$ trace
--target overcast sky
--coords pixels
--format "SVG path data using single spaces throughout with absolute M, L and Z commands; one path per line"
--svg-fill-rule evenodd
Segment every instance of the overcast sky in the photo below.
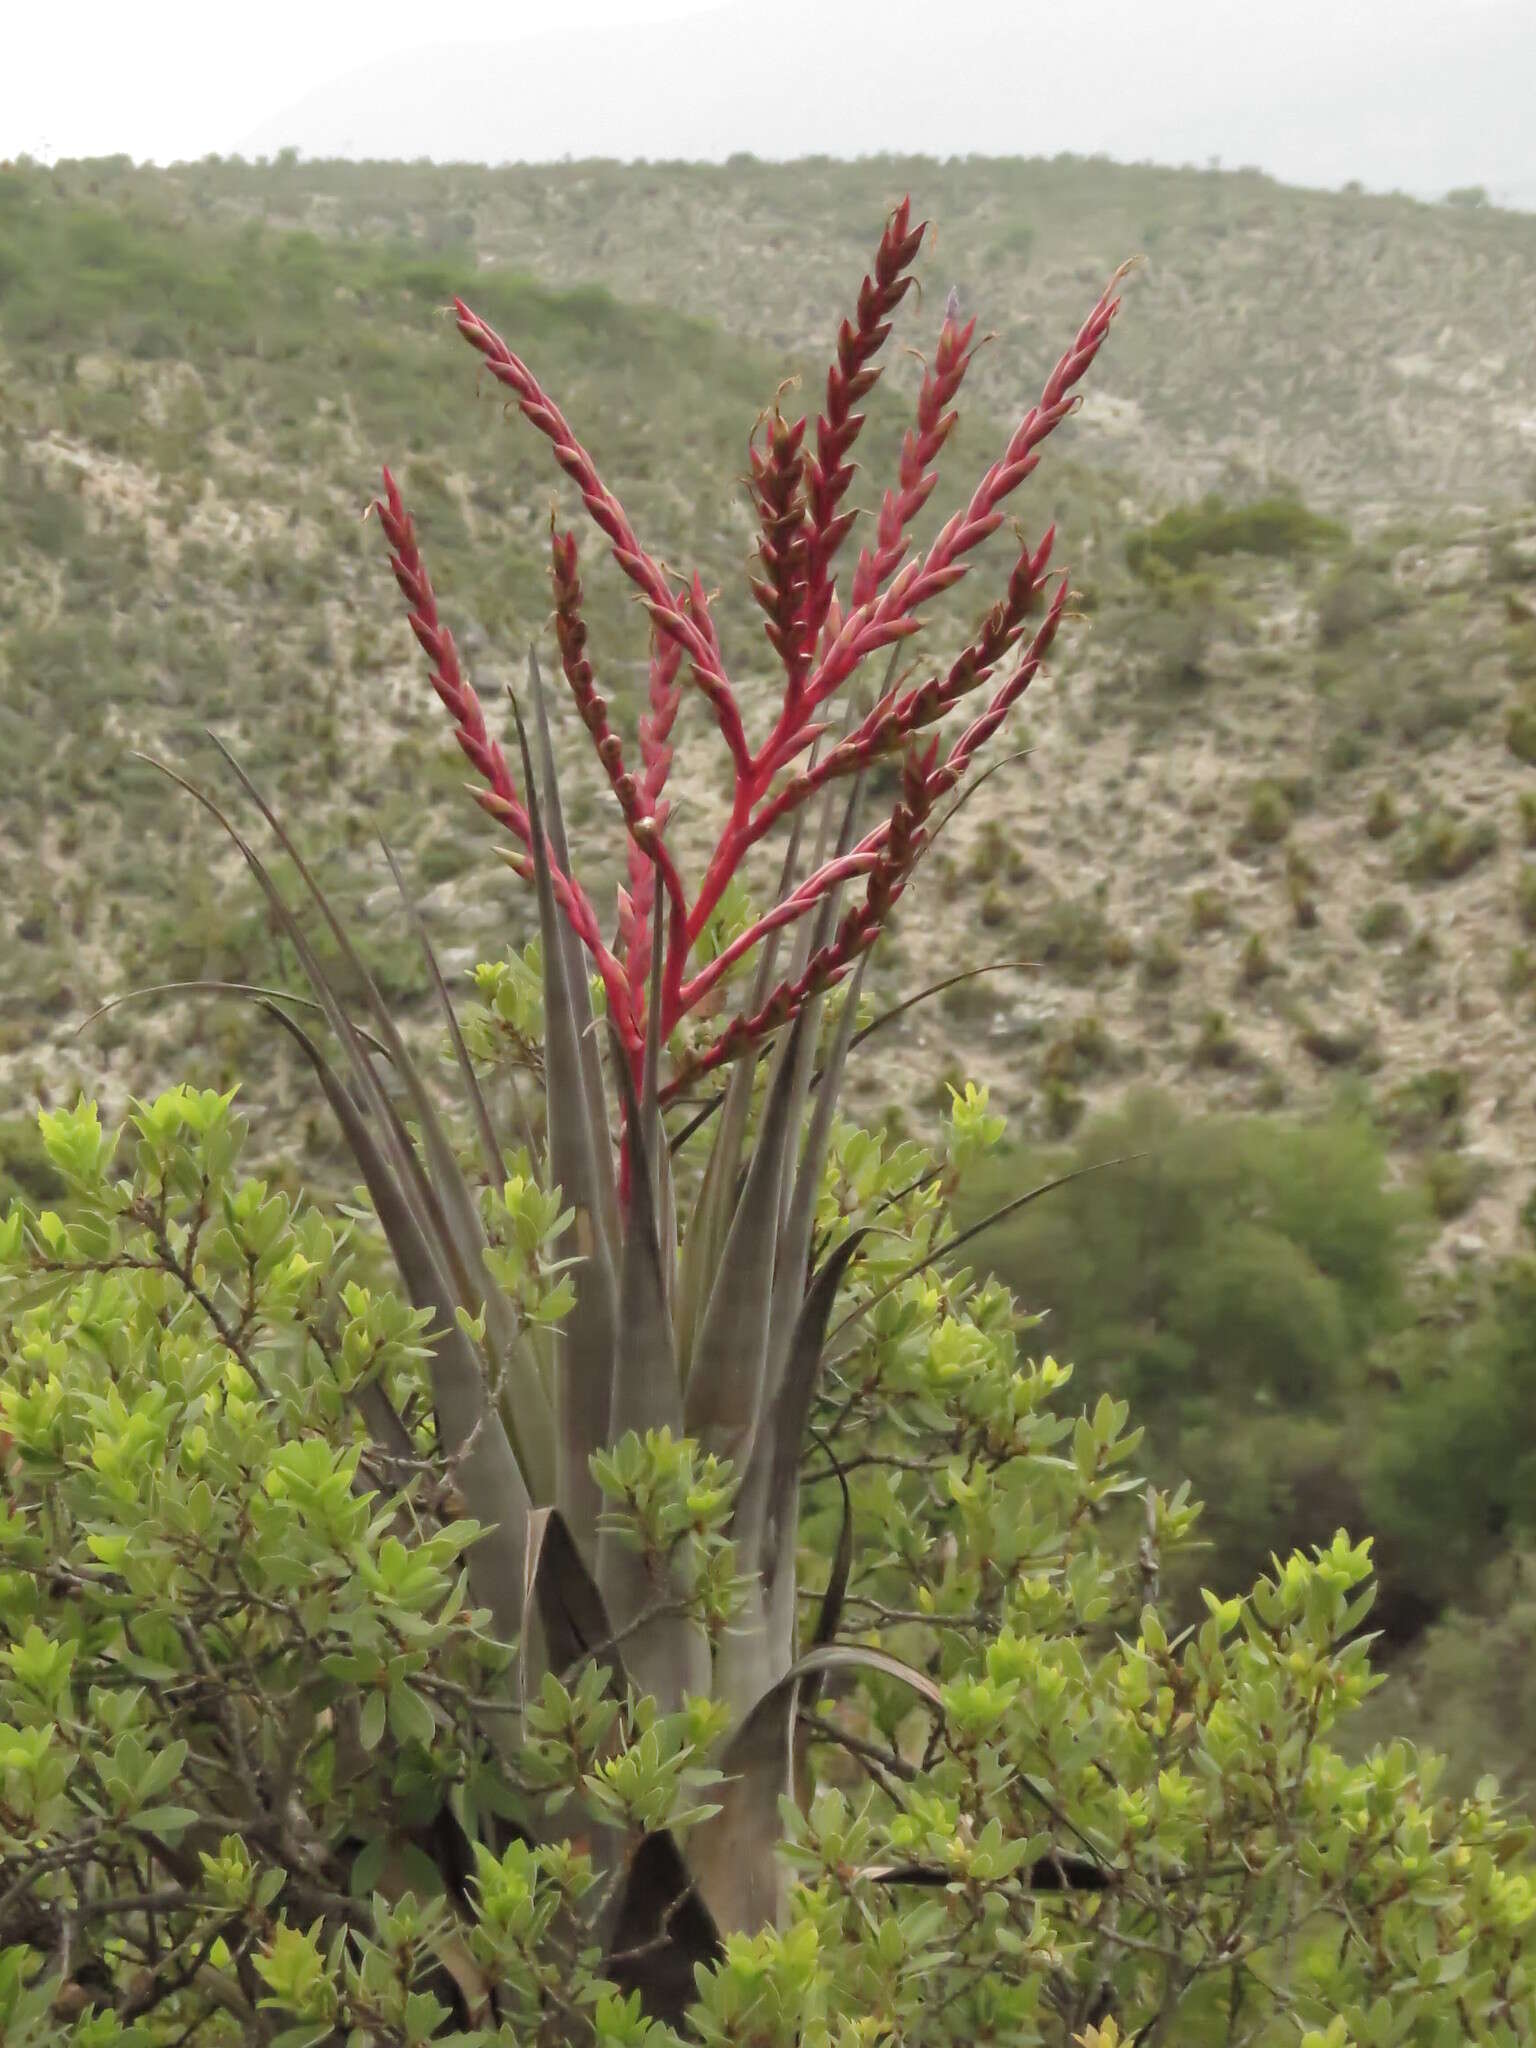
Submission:
M 1290 182 L 1407 190 L 1431 198 L 1456 184 L 1482 184 L 1505 203 L 1536 207 L 1536 4 L 1531 0 L 857 0 L 544 0 L 269 0 L 242 7 L 199 0 L 75 0 L 46 9 L 0 0 L 6 15 L 0 97 L 0 157 L 127 154 L 159 162 L 298 145 L 305 153 L 544 161 L 564 154 L 719 158 L 739 148 L 765 156 L 904 150 L 936 155 L 1106 153 L 1120 159 L 1257 165 Z

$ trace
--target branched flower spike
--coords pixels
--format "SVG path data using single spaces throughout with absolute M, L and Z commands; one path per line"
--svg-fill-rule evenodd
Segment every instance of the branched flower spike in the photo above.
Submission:
M 667 1100 L 692 1079 L 753 1050 L 818 992 L 841 982 L 877 938 L 926 844 L 933 805 L 957 785 L 1043 663 L 1063 614 L 1066 580 L 1046 596 L 1052 533 L 1021 550 L 1004 594 L 948 669 L 881 697 L 850 733 L 815 759 L 814 748 L 828 731 L 833 702 L 872 659 L 921 631 L 921 606 L 968 574 L 970 554 L 1002 524 L 1005 503 L 1036 467 L 1041 443 L 1066 416 L 1117 310 L 1116 275 L 997 459 L 919 559 L 911 557 L 912 527 L 937 485 L 936 464 L 956 422 L 955 401 L 975 352 L 975 320 L 960 321 L 952 294 L 898 465 L 840 605 L 835 563 L 858 515 L 843 508 L 866 397 L 925 232 L 905 200 L 891 215 L 852 319 L 843 321 L 810 453 L 806 421 L 771 411 L 748 451 L 760 526 L 759 572 L 751 584 L 785 680 L 777 718 L 754 748 L 698 575 L 680 589 L 643 545 L 569 423 L 529 367 L 464 302 L 456 302 L 458 328 L 552 447 L 623 572 L 638 588 L 656 629 L 648 712 L 641 722 L 641 772 L 628 770 L 589 659 L 574 534 L 552 536 L 555 624 L 565 678 L 621 812 L 628 842 L 614 953 L 601 940 L 596 912 L 577 877 L 552 856 L 549 879 L 562 914 L 597 968 L 636 1079 L 648 1033 L 664 1044 L 738 963 L 860 881 L 864 893 L 807 960 L 724 1019 L 661 1083 Z M 849 848 L 796 879 L 715 959 L 696 967 L 693 956 L 714 912 L 754 846 L 830 785 L 898 752 L 906 758 L 902 789 L 890 814 Z M 379 511 L 415 633 L 433 664 L 433 685 L 455 719 L 459 743 L 486 782 L 477 799 L 529 848 L 528 812 L 443 627 L 398 489 L 387 472 Z M 664 788 L 682 672 L 706 699 L 733 763 L 732 803 L 713 850 L 691 892 L 667 851 Z M 990 681 L 1038 611 L 1044 613 L 1023 653 L 970 722 L 947 742 L 919 739 Z M 649 1014 L 651 908 L 658 883 L 666 893 L 665 956 L 656 1017 Z M 531 878 L 526 851 L 512 863 Z

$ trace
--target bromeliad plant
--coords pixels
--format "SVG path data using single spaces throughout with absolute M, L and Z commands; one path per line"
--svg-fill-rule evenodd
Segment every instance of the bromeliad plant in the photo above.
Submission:
M 462 667 L 394 477 L 375 506 L 413 630 L 479 785 L 474 796 L 515 838 L 510 864 L 535 888 L 540 922 L 547 1174 L 567 1207 L 557 1246 L 569 1270 L 569 1308 L 556 1333 L 530 1325 L 487 1277 L 486 1247 L 444 1141 L 429 1135 L 425 1177 L 397 1144 L 391 1160 L 353 1111 L 346 1121 L 372 1192 L 401 1218 L 396 1249 L 418 1304 L 473 1328 L 485 1354 L 456 1368 L 504 1391 L 493 1409 L 465 1414 L 463 1481 L 470 1510 L 489 1528 L 470 1561 L 476 1589 L 509 1634 L 521 1628 L 529 1514 L 550 1506 L 595 1586 L 629 1681 L 667 1711 L 711 1697 L 734 1732 L 717 1818 L 697 1834 L 691 1867 L 718 1925 L 752 1929 L 780 1910 L 779 1801 L 792 1790 L 793 1722 L 805 1689 L 828 1662 L 843 1589 L 836 1574 L 809 1657 L 803 1652 L 797 1572 L 801 1461 L 835 1301 L 863 1233 L 817 1230 L 838 1094 L 855 1027 L 863 967 L 940 822 L 936 816 L 1039 670 L 1062 620 L 1069 585 L 1049 572 L 1053 533 L 1020 548 L 1002 595 L 948 667 L 888 674 L 862 716 L 842 709 L 869 662 L 920 633 L 923 607 L 961 580 L 1064 417 L 1118 310 L 1112 283 L 969 498 L 922 550 L 913 544 L 977 338 L 950 298 L 897 470 L 840 601 L 838 563 L 858 516 L 847 503 L 866 398 L 925 233 L 903 201 L 890 218 L 852 319 L 843 321 L 814 436 L 775 406 L 749 447 L 759 569 L 752 586 L 783 681 L 776 717 L 754 745 L 698 573 L 680 584 L 648 553 L 571 426 L 527 365 L 461 300 L 457 328 L 551 448 L 653 623 L 654 645 L 634 761 L 627 759 L 588 654 L 576 534 L 552 527 L 551 572 L 560 667 L 623 824 L 626 864 L 611 944 L 571 858 L 537 664 L 531 671 L 543 794 L 520 720 L 515 770 Z M 691 684 L 730 756 L 730 808 L 701 871 L 690 877 L 668 837 L 673 726 Z M 700 957 L 722 904 L 753 849 L 777 831 L 789 839 L 773 901 Z M 685 1220 L 679 1220 L 669 1108 L 719 1069 L 730 1076 L 703 1118 L 705 1159 Z M 899 793 L 885 818 L 858 830 L 860 778 L 888 758 L 900 762 Z M 756 965 L 748 995 L 702 1039 L 682 1035 L 745 961 Z M 611 1101 L 589 979 L 596 979 L 611 1054 Z M 765 1096 L 749 1142 L 758 1051 L 768 1051 Z M 487 1173 L 498 1174 L 500 1148 L 478 1103 Z M 359 1060 L 359 1085 L 383 1099 Z M 319 1068 L 339 1108 L 345 1091 Z
M 891 491 L 839 597 L 859 413 L 923 233 L 900 207 L 840 338 L 815 432 L 774 410 L 751 451 L 761 572 L 754 586 L 783 683 L 776 714 L 754 744 L 697 576 L 682 586 L 652 558 L 533 373 L 463 304 L 458 326 L 555 452 L 655 624 L 648 697 L 631 761 L 589 663 L 575 537 L 551 542 L 559 662 L 623 823 L 627 865 L 610 938 L 573 863 L 537 670 L 509 754 L 464 675 L 393 479 L 377 508 L 417 640 L 538 910 L 538 945 L 479 974 L 486 1012 L 461 1029 L 430 954 L 463 1098 L 464 1149 L 287 830 L 237 766 L 368 1003 L 355 1022 L 266 864 L 227 820 L 341 1052 L 334 1064 L 287 1002 L 262 998 L 311 1064 L 347 1140 L 406 1301 L 383 1279 L 366 1213 L 335 1220 L 236 1173 L 242 1129 L 228 1098 L 175 1089 L 107 1135 L 89 1106 L 43 1119 L 49 1155 L 75 1191 L 68 1215 L 14 1211 L 0 1224 L 8 1506 L 0 1516 L 0 2027 L 8 2044 L 413 2042 L 816 2043 L 1292 2041 L 1313 2020 L 1339 2042 L 1529 2041 L 1534 1891 L 1513 1865 L 1522 1840 L 1486 1797 L 1452 1810 L 1406 1751 L 1347 1768 L 1325 1737 L 1371 1684 L 1358 1639 L 1368 1559 L 1342 1537 L 1173 1640 L 1157 1609 L 1158 1558 L 1194 1515 L 1131 1476 L 1124 1406 L 1058 1415 L 1065 1368 L 1024 1357 L 1007 1294 L 946 1262 L 943 1188 L 1001 1129 L 975 1090 L 957 1097 L 942 1152 L 880 1145 L 836 1116 L 869 953 L 985 745 L 1040 667 L 1064 613 L 1046 539 L 1021 548 L 1002 596 L 948 667 L 887 674 L 864 709 L 844 710 L 862 670 L 910 647 L 926 603 L 959 580 L 1069 406 L 1116 310 L 1105 296 L 964 508 L 914 548 L 975 335 L 948 309 Z M 733 787 L 719 839 L 691 871 L 668 828 L 673 728 L 691 686 L 726 744 Z M 544 1113 L 497 1128 L 487 1066 L 506 1040 L 538 1053 Z M 777 833 L 780 884 L 765 909 L 720 922 L 750 854 Z M 861 828 L 861 782 L 882 759 L 900 763 L 889 814 Z

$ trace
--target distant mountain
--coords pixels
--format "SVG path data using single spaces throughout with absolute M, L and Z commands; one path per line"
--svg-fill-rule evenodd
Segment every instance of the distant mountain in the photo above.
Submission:
M 719 160 L 737 150 L 777 159 L 817 153 L 850 156 L 893 150 L 934 155 L 1104 153 L 1120 160 L 1256 166 L 1295 184 L 1396 189 L 1427 197 L 1476 183 L 1505 205 L 1536 206 L 1536 124 L 1528 119 L 1536 61 L 1536 13 L 1527 0 L 1298 1 L 1287 8 L 1181 0 L 1128 9 L 1121 0 L 1086 0 L 1064 12 L 1024 0 L 974 0 L 941 16 L 924 0 L 886 0 L 877 14 L 792 4 L 768 40 L 756 0 L 736 0 L 700 16 L 623 28 L 578 26 L 530 40 L 424 47 L 346 72 L 276 113 L 240 141 L 247 156 L 296 146 L 305 156 L 497 162 L 587 157 Z

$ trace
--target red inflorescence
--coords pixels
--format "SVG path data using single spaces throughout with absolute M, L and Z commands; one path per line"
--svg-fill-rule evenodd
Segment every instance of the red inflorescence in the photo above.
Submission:
M 837 599 L 835 560 L 858 515 L 843 508 L 865 399 L 924 233 L 905 201 L 892 213 L 853 318 L 842 323 L 811 452 L 805 419 L 787 420 L 776 405 L 749 446 L 760 571 L 751 584 L 785 680 L 777 717 L 759 748 L 752 749 L 700 578 L 680 590 L 647 551 L 563 415 L 525 364 L 463 302 L 455 302 L 459 329 L 552 447 L 623 571 L 638 588 L 655 628 L 646 709 L 639 722 L 639 773 L 628 767 L 589 659 L 576 536 L 552 529 L 551 570 L 561 668 L 625 822 L 628 858 L 614 950 L 604 945 L 590 899 L 548 848 L 557 902 L 602 975 L 612 1019 L 635 1059 L 653 1028 L 666 1038 L 762 940 L 859 882 L 863 891 L 805 963 L 691 1054 L 671 1086 L 741 1055 L 845 974 L 877 937 L 929 841 L 935 804 L 956 786 L 1037 672 L 1060 625 L 1068 592 L 1064 577 L 1047 598 L 1054 531 L 1019 552 L 1004 593 L 946 671 L 885 687 L 873 707 L 823 753 L 827 705 L 872 656 L 921 631 L 920 607 L 967 574 L 972 552 L 1002 524 L 1004 502 L 1036 467 L 1041 443 L 1074 406 L 1073 390 L 1096 356 L 1117 309 L 1118 272 L 998 458 L 919 558 L 910 555 L 912 527 L 936 487 L 936 463 L 955 425 L 954 402 L 975 352 L 975 324 L 947 310 L 897 470 L 851 576 L 846 611 Z M 689 970 L 700 937 L 752 846 L 829 784 L 891 754 L 902 757 L 902 786 L 889 815 L 850 849 L 825 860 L 704 966 Z M 378 512 L 391 549 L 391 565 L 461 747 L 486 784 L 476 797 L 526 849 L 512 864 L 531 873 L 529 814 L 443 624 L 400 493 L 387 470 Z M 732 806 L 696 887 L 690 892 L 666 845 L 671 737 L 686 676 L 707 700 L 732 759 Z M 659 1017 L 647 1015 L 658 880 L 668 908 Z M 948 744 L 929 730 L 990 683 L 985 706 Z

